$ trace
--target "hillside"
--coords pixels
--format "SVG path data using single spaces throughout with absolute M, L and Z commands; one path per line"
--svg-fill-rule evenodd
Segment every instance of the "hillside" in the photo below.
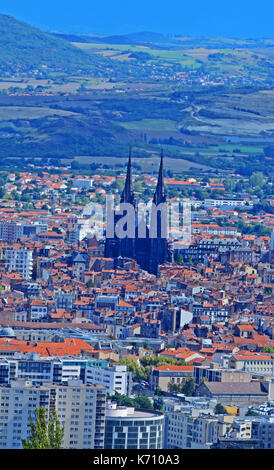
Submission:
M 83 51 L 64 40 L 42 31 L 24 22 L 19 21 L 10 16 L 4 15 L 0 15 L 0 73 L 15 73 L 34 72 L 39 73 L 56 72 L 61 71 L 65 73 L 83 72 L 88 71 L 96 73 L 103 71 L 107 61 L 103 58 L 96 55 L 87 54 Z
M 135 146 L 141 159 L 159 153 L 159 146 L 164 147 L 166 158 L 187 162 L 188 168 L 200 165 L 248 175 L 263 168 L 266 173 L 273 167 L 272 150 L 274 139 L 274 78 L 274 41 L 247 41 L 188 38 L 182 37 L 170 38 L 151 32 L 136 33 L 120 36 L 94 36 L 49 34 L 9 16 L 0 15 L 0 167 L 12 162 L 12 158 L 24 159 L 57 157 L 61 158 L 126 157 L 129 146 Z

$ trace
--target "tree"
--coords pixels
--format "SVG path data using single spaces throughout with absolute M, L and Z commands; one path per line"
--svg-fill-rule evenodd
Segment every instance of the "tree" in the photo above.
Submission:
M 154 392 L 155 396 L 157 397 L 161 397 L 163 395 L 163 391 L 158 387 L 157 386 Z
M 258 187 L 259 190 L 265 183 L 265 179 L 264 176 L 262 172 L 253 172 L 249 180 L 252 187 Z
M 266 353 L 270 353 L 273 354 L 274 352 L 274 347 L 269 346 L 265 346 L 262 350 L 262 352 Z
M 191 377 L 184 380 L 182 386 L 182 393 L 186 395 L 187 396 L 191 396 L 194 394 L 195 388 L 195 383 L 193 378 Z
M 158 410 L 162 410 L 164 405 L 164 401 L 162 397 L 155 397 L 153 401 L 153 409 L 157 411 Z
M 172 382 L 170 382 L 167 384 L 167 388 L 169 392 L 180 392 L 181 390 L 180 385 Z
M 131 407 L 148 409 L 152 410 L 153 406 L 149 398 L 145 396 L 140 395 L 133 399 L 125 395 L 122 395 L 116 392 L 115 393 L 114 395 L 109 397 L 111 401 L 112 400 L 118 403 L 118 405 L 123 406 L 127 406 Z
M 186 365 L 185 361 L 183 360 L 178 360 L 173 358 L 156 356 L 144 356 L 140 358 L 140 363 L 144 366 L 158 366 L 171 364 L 169 365 Z
M 22 439 L 22 444 L 24 449 L 60 449 L 61 447 L 64 434 L 64 428 L 62 428 L 58 419 L 56 411 L 51 412 L 47 421 L 46 414 L 46 407 L 41 407 L 36 409 L 35 414 L 35 419 L 34 423 L 30 418 L 30 425 L 31 431 L 29 440 L 25 439 Z
M 260 414 L 254 410 L 250 409 L 249 408 L 245 415 L 246 416 L 260 416 Z
M 195 388 L 195 383 L 193 378 L 192 377 L 188 377 L 190 378 L 183 379 L 181 383 L 175 384 L 177 383 L 169 382 L 168 385 L 168 391 L 178 393 L 182 393 L 187 396 L 191 396 L 194 394 Z
M 228 414 L 225 408 L 221 403 L 217 403 L 217 404 L 215 408 L 215 414 Z
M 206 377 L 202 377 L 201 382 L 200 380 L 200 385 L 204 383 L 208 382 L 208 378 Z
M 95 287 L 95 285 L 92 279 L 91 279 L 86 283 L 86 287 L 91 288 Z
M 144 396 L 138 396 L 134 399 L 134 403 L 136 408 L 153 409 L 153 406 L 151 402 L 148 397 Z
M 134 189 L 136 192 L 142 192 L 143 187 L 142 186 L 141 182 L 137 181 L 139 182 L 135 182 Z
M 131 372 L 132 374 L 133 379 L 134 379 L 138 376 L 138 372 L 139 366 L 137 360 L 133 358 L 121 358 L 118 362 L 119 365 L 125 365 L 127 366 L 127 370 Z
M 178 253 L 174 256 L 174 260 L 177 265 L 182 265 L 183 263 L 183 256 L 179 253 Z
M 0 198 L 3 198 L 5 194 L 5 191 L 4 187 L 0 186 Z

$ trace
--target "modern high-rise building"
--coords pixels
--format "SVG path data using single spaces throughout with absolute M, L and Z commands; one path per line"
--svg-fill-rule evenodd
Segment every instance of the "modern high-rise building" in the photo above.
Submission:
M 68 381 L 67 385 L 47 384 L 40 386 L 34 386 L 30 381 L 19 380 L 11 382 L 9 386 L 0 386 L 0 449 L 22 449 L 22 439 L 30 437 L 30 417 L 35 422 L 35 410 L 42 406 L 46 408 L 47 418 L 52 411 L 56 410 L 60 422 L 64 429 L 62 448 L 71 449 L 102 449 L 104 445 L 106 391 L 102 385 L 85 385 L 79 380 Z
M 171 253 L 169 247 L 167 235 L 168 229 L 168 211 L 164 184 L 163 161 L 163 151 L 161 157 L 157 184 L 152 203 L 152 207 L 148 225 L 144 211 L 141 215 L 133 191 L 131 154 L 130 152 L 128 163 L 126 179 L 120 202 L 120 211 L 115 211 L 107 215 L 107 225 L 105 247 L 105 256 L 113 259 L 124 258 L 134 259 L 139 264 L 141 268 L 153 274 L 158 274 L 159 265 L 171 261 Z M 117 234 L 117 229 L 118 225 L 127 235 Z M 108 227 L 112 228 L 110 234 Z

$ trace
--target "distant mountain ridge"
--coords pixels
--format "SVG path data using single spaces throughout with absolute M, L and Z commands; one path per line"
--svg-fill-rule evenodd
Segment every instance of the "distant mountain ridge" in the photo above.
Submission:
M 122 44 L 134 44 L 159 43 L 165 43 L 170 41 L 167 37 L 160 33 L 150 32 L 135 32 L 137 33 L 132 33 L 120 35 L 111 35 L 99 36 L 64 33 L 50 33 L 55 36 L 71 42 L 94 43 Z
M 182 35 L 167 36 L 160 33 L 152 32 L 139 32 L 116 35 L 92 35 L 73 33 L 51 32 L 52 35 L 69 42 L 108 44 L 125 45 L 141 45 L 152 46 L 156 48 L 168 48 L 190 49 L 194 48 L 221 49 L 232 49 L 237 48 L 241 49 L 268 48 L 274 47 L 274 39 L 254 39 L 250 38 L 243 40 L 243 39 L 220 37 L 207 37 L 199 36 L 185 37 Z

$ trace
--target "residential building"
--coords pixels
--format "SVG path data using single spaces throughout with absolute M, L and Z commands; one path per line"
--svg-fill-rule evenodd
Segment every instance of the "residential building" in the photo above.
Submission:
M 116 392 L 123 395 L 130 395 L 132 388 L 132 376 L 131 372 L 127 371 L 127 366 L 119 365 L 114 365 L 110 367 L 99 367 L 87 366 L 85 373 L 85 383 L 89 385 L 92 384 L 102 384 L 110 395 L 114 395 Z
M 234 416 L 224 415 L 214 415 L 214 409 L 209 406 L 194 407 L 188 404 L 176 404 L 165 413 L 166 417 L 165 430 L 165 448 L 170 449 L 208 449 L 212 443 L 216 442 L 219 437 L 225 435 L 231 427 L 234 420 Z
M 48 382 L 53 383 L 63 384 L 68 382 L 68 380 L 81 380 L 86 384 L 86 372 L 89 367 L 98 368 L 106 368 L 108 365 L 108 361 L 88 358 L 75 358 L 71 357 L 67 358 L 63 357 L 41 357 L 36 353 L 31 354 L 19 354 L 15 355 L 11 358 L 2 358 L 0 361 L 0 385 L 7 385 L 13 380 L 30 380 L 33 385 L 41 385 Z M 98 380 L 93 382 L 89 381 L 88 385 L 100 383 Z
M 23 233 L 24 227 L 22 224 L 10 221 L 1 221 L 0 224 L 0 239 L 9 242 L 17 241 L 19 239 L 23 237 Z
M 19 249 L 7 248 L 5 256 L 6 264 L 6 268 L 8 272 L 15 272 L 21 275 L 24 279 L 29 280 L 32 278 L 33 266 L 33 254 L 32 250 L 24 249 L 25 248 Z
M 255 439 L 259 440 L 263 443 L 262 444 L 261 448 L 266 449 L 274 449 L 274 421 L 273 417 L 271 418 L 261 418 L 257 417 L 259 418 L 253 418 L 252 421 L 252 438 Z
M 44 320 L 42 319 L 47 319 L 48 313 L 48 309 L 46 301 L 42 300 L 33 300 L 30 302 L 29 313 L 29 320 L 35 322 L 39 322 Z
M 64 429 L 64 436 L 61 448 L 72 449 L 102 449 L 104 444 L 105 414 L 105 403 L 106 395 L 104 387 L 100 385 L 92 386 L 83 385 L 81 381 L 69 381 L 67 385 L 45 384 L 41 386 L 35 386 L 29 381 L 11 381 L 10 386 L 0 386 L 0 449 L 22 449 L 22 439 L 30 438 L 30 419 L 35 420 L 35 410 L 42 406 L 46 408 L 47 418 L 52 411 L 56 410 L 60 422 Z

